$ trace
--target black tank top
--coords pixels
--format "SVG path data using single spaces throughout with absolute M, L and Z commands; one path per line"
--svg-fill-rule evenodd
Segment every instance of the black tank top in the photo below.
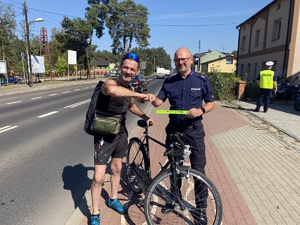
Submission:
M 100 96 L 101 95 L 98 99 L 97 107 L 96 108 L 101 111 L 109 113 L 118 115 L 122 115 L 123 119 L 122 118 L 120 132 L 124 132 L 125 130 L 125 122 L 128 109 L 131 99 L 130 97 L 124 98 L 118 98 L 102 94 L 102 92 L 100 92 Z M 118 86 L 122 86 L 118 79 L 119 78 L 116 78 L 114 79 L 117 85 Z M 131 90 L 132 90 L 131 86 L 130 85 L 127 87 L 123 87 Z

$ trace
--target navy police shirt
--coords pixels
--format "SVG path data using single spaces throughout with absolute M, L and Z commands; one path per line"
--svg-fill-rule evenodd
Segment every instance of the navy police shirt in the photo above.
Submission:
M 206 102 L 213 102 L 214 100 L 213 92 L 208 78 L 202 74 L 192 71 L 184 80 L 179 73 L 171 77 L 167 78 L 164 82 L 162 87 L 157 96 L 160 100 L 161 99 L 164 103 L 166 99 L 169 99 L 170 105 L 170 110 L 189 110 L 193 108 L 202 108 L 203 99 Z M 185 115 L 173 115 L 169 114 L 170 122 L 176 125 L 191 126 L 189 125 L 195 124 L 201 121 L 203 116 L 190 119 Z

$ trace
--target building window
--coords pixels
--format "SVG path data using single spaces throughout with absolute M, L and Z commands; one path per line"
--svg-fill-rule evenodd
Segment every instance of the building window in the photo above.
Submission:
M 255 63 L 254 72 L 254 77 L 253 81 L 257 80 L 256 79 L 257 73 L 257 63 Z
M 275 10 L 279 10 L 281 8 L 281 4 L 280 3 L 277 5 L 277 9 Z
M 246 36 L 244 36 L 243 38 L 242 36 L 241 50 L 244 51 L 245 50 L 246 40 Z
M 260 29 L 258 29 L 257 31 L 256 29 L 255 43 L 255 47 L 258 47 L 259 45 Z
M 233 58 L 226 58 L 226 64 L 233 64 Z
M 243 81 L 244 79 L 244 64 L 241 64 L 240 75 L 240 76 L 242 79 Z
M 252 64 L 248 63 L 247 67 L 247 71 L 248 77 L 251 71 L 251 65 Z
M 273 37 L 272 35 L 273 40 L 277 40 L 280 39 L 281 25 L 281 19 L 274 21 L 273 28 Z

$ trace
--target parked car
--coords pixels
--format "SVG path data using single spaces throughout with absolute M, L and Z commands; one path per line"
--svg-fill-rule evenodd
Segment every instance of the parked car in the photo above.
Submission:
M 135 91 L 142 93 L 146 90 L 148 89 L 148 81 L 145 80 L 147 79 L 145 79 L 143 74 L 139 73 L 131 82 L 131 86 L 133 87 Z
M 8 82 L 9 85 L 14 84 L 22 84 L 22 82 L 23 82 L 21 78 L 8 78 Z M 7 80 L 6 78 L 2 78 L 4 79 L 1 79 L 1 86 L 7 85 Z

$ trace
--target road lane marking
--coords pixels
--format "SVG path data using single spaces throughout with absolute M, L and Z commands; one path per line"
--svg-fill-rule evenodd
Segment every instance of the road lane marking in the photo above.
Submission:
M 85 87 L 82 89 L 89 89 L 89 87 Z
M 64 93 L 69 93 L 71 91 L 64 91 L 66 92 L 61 92 Z
M 76 89 L 73 91 L 78 91 L 82 89 Z
M 36 118 L 42 118 L 55 114 L 59 112 L 57 111 L 52 111 L 52 112 L 42 115 L 41 115 Z
M 58 94 L 56 93 L 48 95 L 49 96 L 54 96 Z
M 33 100 L 43 98 L 41 96 L 37 97 L 31 98 Z
M 19 126 L 9 126 L 11 125 L 0 128 L 0 133 L 2 133 L 10 130 L 18 127 Z
M 8 105 L 13 104 L 20 103 L 22 101 L 17 101 L 13 102 L 7 103 Z
M 90 99 L 87 100 L 73 104 L 65 107 L 63 108 L 75 108 L 76 107 L 84 104 L 90 102 Z

